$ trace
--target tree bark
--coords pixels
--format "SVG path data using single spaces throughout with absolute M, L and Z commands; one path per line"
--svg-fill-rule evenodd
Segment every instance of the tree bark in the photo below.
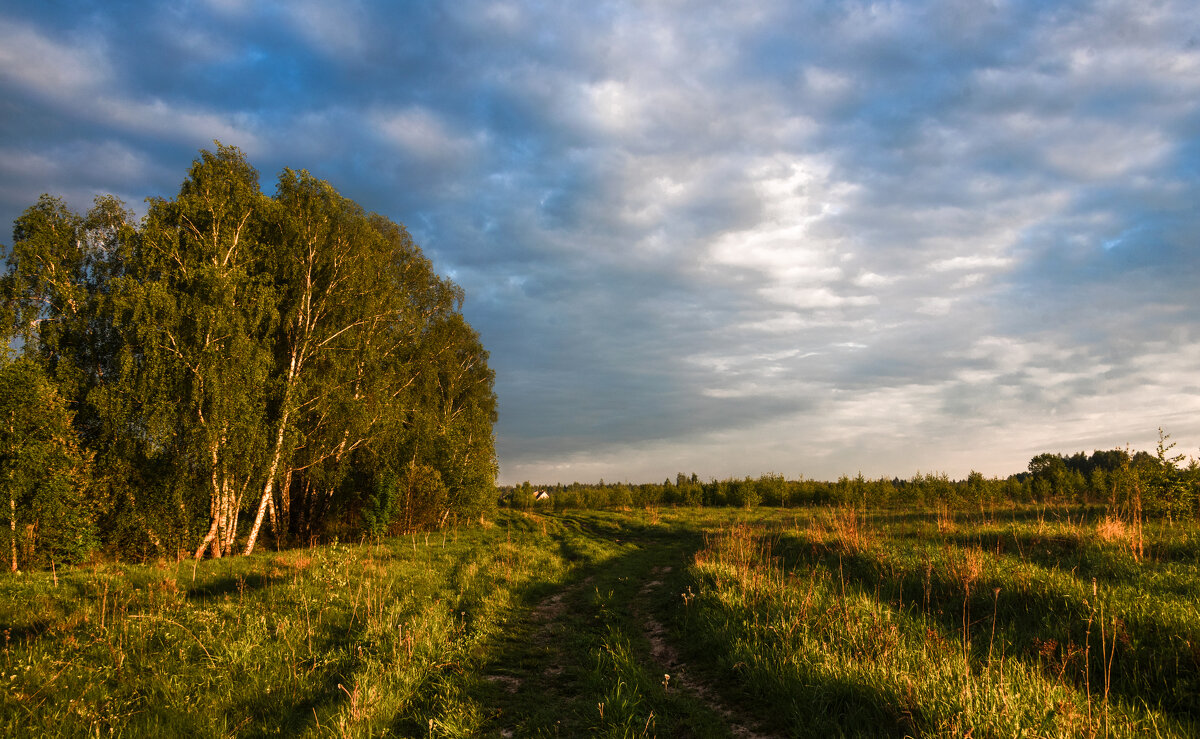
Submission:
M 267 475 L 262 496 L 260 500 L 244 553 L 244 555 L 252 554 L 268 505 L 272 500 L 275 480 L 282 457 L 285 437 L 289 415 L 287 405 L 290 387 L 285 391 L 284 410 L 278 426 L 272 460 Z
M 268 513 L 270 525 L 275 544 L 276 551 L 279 551 L 280 541 L 280 535 L 278 517 L 273 493 L 268 503 Z
M 293 473 L 290 467 L 285 475 L 284 481 L 280 489 L 280 517 L 282 521 L 282 528 L 285 533 L 290 533 L 292 530 L 291 501 L 292 481 Z
M 10 494 L 10 521 L 11 543 L 11 571 L 15 572 L 18 570 L 17 547 L 16 510 L 16 504 L 15 497 Z
M 214 558 L 219 558 L 221 555 L 220 547 L 217 541 L 217 536 L 219 517 L 214 515 L 210 528 L 208 532 L 197 549 L 194 558 L 198 560 L 202 558 L 205 549 L 211 544 Z

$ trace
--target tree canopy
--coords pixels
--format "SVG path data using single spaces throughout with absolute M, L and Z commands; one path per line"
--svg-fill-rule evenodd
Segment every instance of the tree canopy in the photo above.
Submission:
M 478 336 L 462 316 L 463 290 L 437 273 L 403 227 L 364 209 L 306 171 L 283 170 L 273 196 L 261 192 L 258 175 L 238 149 L 218 144 L 195 159 L 175 199 L 153 199 L 140 223 L 116 198 L 101 197 L 86 215 L 73 214 L 60 199 L 44 196 L 17 220 L 0 293 L 7 338 L 63 398 L 80 451 L 91 459 L 86 485 L 95 502 L 91 524 L 114 549 L 151 554 L 252 552 L 266 521 L 279 539 L 429 527 L 494 504 L 495 459 L 492 428 L 496 416 L 492 374 Z

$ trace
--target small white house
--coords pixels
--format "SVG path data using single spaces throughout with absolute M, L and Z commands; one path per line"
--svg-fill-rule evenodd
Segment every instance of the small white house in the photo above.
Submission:
M 543 490 L 539 490 L 534 492 L 533 496 L 535 501 L 540 501 L 549 500 L 550 497 L 547 491 Z

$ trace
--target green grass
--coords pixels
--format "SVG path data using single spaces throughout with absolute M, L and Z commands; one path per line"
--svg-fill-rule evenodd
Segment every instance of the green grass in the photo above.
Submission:
M 4 657 L 10 689 L 4 699 L 0 733 L 80 735 L 111 730 L 134 735 L 389 735 L 468 734 L 482 722 L 481 708 L 466 695 L 467 679 L 478 661 L 479 647 L 500 632 L 528 590 L 552 584 L 566 571 L 566 563 L 523 518 L 487 529 L 396 539 L 377 545 L 338 545 L 251 557 L 153 567 L 107 566 L 62 573 L 55 588 L 49 572 L 4 579 L 0 600 L 9 638 Z
M 197 563 L 108 564 L 0 577 L 0 621 L 5 641 L 0 663 L 0 736 L 726 736 L 751 734 L 793 736 L 1190 736 L 1200 732 L 1200 539 L 1195 526 L 1148 527 L 1146 557 L 1135 560 L 1127 540 L 1101 537 L 1094 520 L 1026 510 L 993 516 L 868 514 L 844 510 L 679 510 L 541 515 L 504 511 L 482 526 L 353 545 L 342 544 Z
M 1194 593 L 1200 593 L 1197 561 L 1134 561 L 1119 543 L 1104 542 L 1088 525 L 1037 522 L 957 523 L 826 511 L 803 520 L 727 528 L 697 555 L 695 572 L 700 584 L 685 621 L 697 654 L 715 655 L 726 681 L 736 683 L 747 701 L 789 706 L 775 726 L 791 735 L 934 736 L 1193 736 L 1197 733 L 1200 613 Z M 1185 532 L 1163 529 L 1155 533 L 1159 540 L 1186 536 Z

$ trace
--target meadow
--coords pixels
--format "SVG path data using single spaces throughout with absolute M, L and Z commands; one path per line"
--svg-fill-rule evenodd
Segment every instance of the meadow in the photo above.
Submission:
M 1146 524 L 1140 553 L 1131 530 L 1097 509 L 1017 507 L 974 511 L 873 511 L 844 507 L 726 509 L 658 508 L 567 513 L 502 510 L 466 526 L 370 542 L 340 543 L 223 559 L 139 564 L 103 563 L 0 577 L 0 620 L 5 642 L 0 664 L 0 734 L 8 736 L 581 736 L 1182 737 L 1200 735 L 1200 530 L 1194 523 Z

